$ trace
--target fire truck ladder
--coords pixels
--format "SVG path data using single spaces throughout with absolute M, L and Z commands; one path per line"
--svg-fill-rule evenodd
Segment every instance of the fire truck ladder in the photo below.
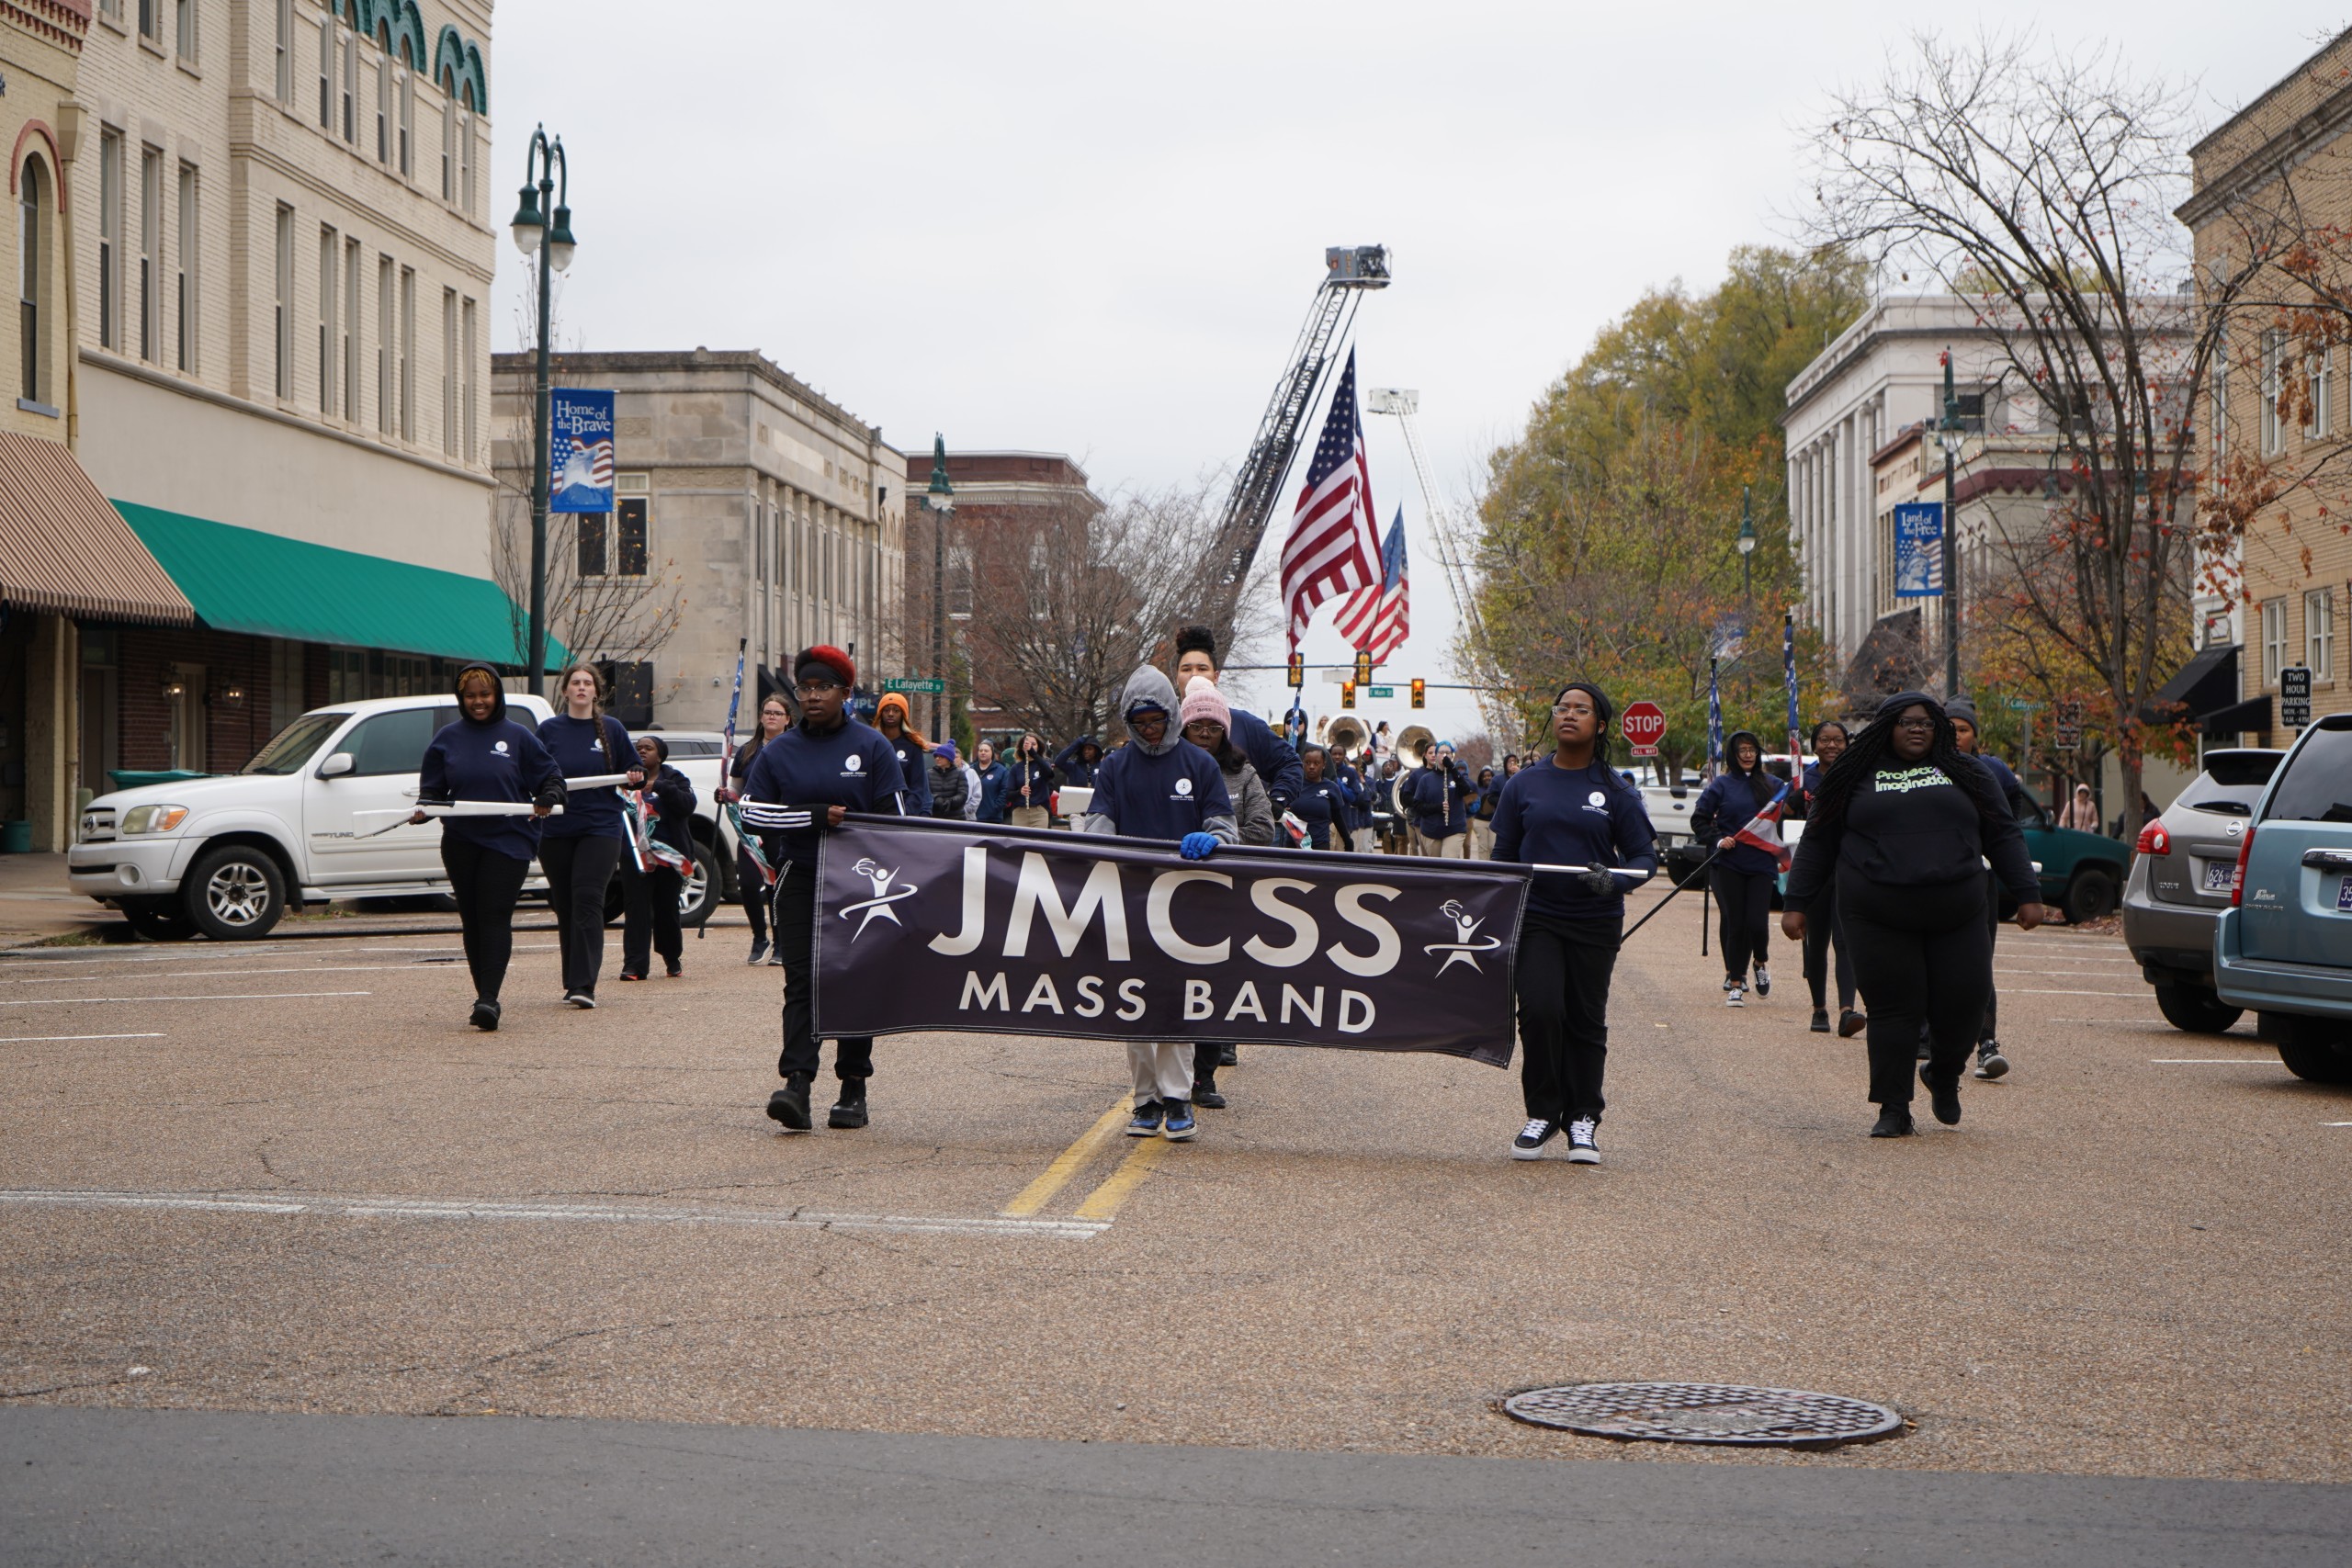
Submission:
M 1296 454 L 1303 427 L 1365 290 L 1387 288 L 1390 281 L 1386 251 L 1380 246 L 1327 248 L 1327 277 L 1319 286 L 1283 375 L 1278 382 L 1245 461 L 1229 491 L 1217 535 L 1218 554 L 1227 562 L 1224 582 L 1234 586 L 1246 580 Z

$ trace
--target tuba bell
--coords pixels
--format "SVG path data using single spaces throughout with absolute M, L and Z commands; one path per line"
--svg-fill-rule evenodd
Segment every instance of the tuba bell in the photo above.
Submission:
M 1432 730 L 1424 726 L 1414 725 L 1408 727 L 1399 733 L 1396 748 L 1396 754 L 1405 769 L 1421 767 L 1424 755 L 1435 739 Z
M 1368 733 L 1361 720 L 1351 716 L 1343 715 L 1330 719 L 1328 730 L 1324 737 L 1325 744 L 1349 757 L 1359 756 L 1368 744 Z

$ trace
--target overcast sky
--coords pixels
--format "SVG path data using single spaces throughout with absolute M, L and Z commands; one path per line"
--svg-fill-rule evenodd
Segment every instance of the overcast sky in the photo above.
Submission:
M 1487 452 L 1519 431 L 1533 400 L 1645 287 L 1713 285 L 1733 245 L 1783 240 L 1799 164 L 1797 132 L 1835 86 L 1871 76 L 1907 39 L 1906 8 L 1884 4 L 859 4 L 503 0 L 494 16 L 492 205 L 505 217 L 535 122 L 565 140 L 579 247 L 560 319 L 583 347 L 759 349 L 912 451 L 943 431 L 952 447 L 1067 451 L 1103 490 L 1198 481 L 1239 461 L 1319 282 L 1327 243 L 1390 245 L 1396 286 L 1364 302 L 1355 331 L 1363 385 L 1417 388 L 1441 504 L 1460 513 Z M 1912 9 L 1963 30 L 2062 18 L 2041 35 L 2071 47 L 2108 40 L 2139 70 L 2194 84 L 2206 126 L 2271 85 L 2347 19 L 2307 0 L 2242 0 L 2226 7 L 2169 0 Z M 1398 681 L 1443 680 L 1453 624 L 1419 491 L 1393 421 L 1367 415 L 1374 491 L 1384 525 L 1402 502 L 1414 552 L 1413 637 L 1389 671 Z M 524 265 L 502 244 L 498 347 L 513 347 Z M 1431 695 L 1441 734 L 1480 728 L 1461 694 Z M 1318 625 L 1309 658 L 1340 662 L 1340 641 Z M 1281 704 L 1273 680 L 1240 691 L 1262 710 Z M 1315 683 L 1309 707 L 1336 709 L 1337 689 Z M 1287 500 L 1264 548 L 1278 550 Z

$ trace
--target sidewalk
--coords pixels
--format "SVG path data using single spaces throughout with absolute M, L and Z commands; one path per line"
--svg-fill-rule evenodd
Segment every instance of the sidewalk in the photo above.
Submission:
M 86 931 L 101 925 L 120 924 L 121 915 L 70 890 L 66 886 L 66 856 L 62 853 L 0 854 L 0 947 Z

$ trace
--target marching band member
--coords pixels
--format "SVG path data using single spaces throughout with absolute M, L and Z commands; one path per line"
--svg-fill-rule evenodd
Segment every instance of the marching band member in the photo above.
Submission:
M 670 978 L 682 976 L 683 939 L 680 907 L 685 880 L 682 871 L 650 855 L 641 870 L 628 858 L 621 863 L 625 911 L 621 981 L 641 981 L 650 972 L 650 955 L 659 951 Z M 650 840 L 694 863 L 695 851 L 690 824 L 697 795 L 682 772 L 667 763 L 668 743 L 657 734 L 638 737 L 634 746 L 646 781 Z
M 542 831 L 538 856 L 548 885 L 548 901 L 557 917 L 565 1001 L 583 1010 L 596 1007 L 595 988 L 604 953 L 606 892 L 628 844 L 618 785 L 604 785 L 567 792 L 564 816 L 549 822 Z M 594 668 L 577 664 L 565 671 L 561 684 L 563 709 L 539 724 L 537 737 L 569 778 L 627 773 L 630 788 L 642 780 L 626 728 L 603 711 L 603 682 Z

